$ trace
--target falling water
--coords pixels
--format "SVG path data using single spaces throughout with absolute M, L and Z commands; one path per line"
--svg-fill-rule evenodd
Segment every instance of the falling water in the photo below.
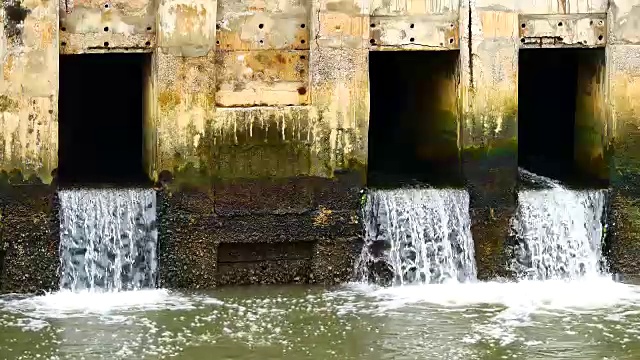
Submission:
M 566 189 L 558 183 L 540 176 L 525 172 L 526 176 L 544 184 L 547 188 L 543 190 L 528 190 L 518 192 L 518 203 L 516 213 L 512 220 L 512 230 L 516 240 L 515 253 L 512 268 L 520 278 L 540 280 L 551 279 L 575 279 L 580 277 L 597 275 L 602 272 L 604 264 L 602 249 L 604 230 L 603 218 L 605 207 L 606 190 L 592 190 L 578 191 Z
M 476 273 L 473 243 L 470 229 L 469 196 L 465 190 L 437 189 L 399 189 L 395 190 L 376 190 L 368 193 L 363 211 L 364 215 L 366 243 L 359 262 L 357 271 L 361 281 L 379 282 L 386 272 L 387 281 L 398 285 L 420 283 L 441 283 L 453 280 L 463 282 L 476 279 Z
M 157 240 L 155 198 L 155 191 L 148 189 L 95 189 L 77 190 L 60 190 L 60 247 L 61 271 L 60 288 L 75 291 L 119 291 L 154 287 L 157 267 L 156 250 Z

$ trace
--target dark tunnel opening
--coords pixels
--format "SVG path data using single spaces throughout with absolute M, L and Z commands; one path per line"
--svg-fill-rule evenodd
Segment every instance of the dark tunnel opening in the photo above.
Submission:
M 598 187 L 606 187 L 608 183 L 602 150 L 602 130 L 597 128 L 602 125 L 602 119 L 595 113 L 598 101 L 603 101 L 596 89 L 598 74 L 604 67 L 604 49 L 521 49 L 519 55 L 518 92 L 518 166 L 539 175 L 558 180 L 571 187 L 585 188 Z
M 128 186 L 144 185 L 150 182 L 145 170 L 144 147 L 145 84 L 148 80 L 148 68 L 151 62 L 150 54 L 81 54 L 81 55 L 60 55 L 59 92 L 59 157 L 58 180 L 61 185 L 93 185 L 102 184 Z
M 368 153 L 368 171 L 367 180 L 368 186 L 376 188 L 393 188 L 406 186 L 425 185 L 436 187 L 463 187 L 459 157 L 457 95 L 459 51 L 378 51 L 369 53 L 370 111 Z

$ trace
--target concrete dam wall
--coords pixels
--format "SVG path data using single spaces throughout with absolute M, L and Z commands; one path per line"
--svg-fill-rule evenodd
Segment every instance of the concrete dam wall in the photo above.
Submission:
M 640 275 L 640 0 L 450 0 L 356 1 L 266 0 L 5 0 L 1 2 L 0 53 L 4 62 L 0 82 L 0 292 L 22 292 L 58 288 L 61 238 L 61 210 L 60 191 L 79 188 L 154 188 L 157 214 L 144 228 L 157 234 L 158 286 L 173 288 L 207 288 L 229 284 L 311 282 L 331 284 L 350 280 L 363 242 L 362 210 L 365 189 L 424 185 L 467 190 L 479 280 L 509 275 L 510 219 L 516 211 L 521 168 L 580 189 L 608 189 L 606 253 L 612 272 Z M 91 209 L 113 211 L 96 203 Z M 74 217 L 74 229 L 83 227 Z

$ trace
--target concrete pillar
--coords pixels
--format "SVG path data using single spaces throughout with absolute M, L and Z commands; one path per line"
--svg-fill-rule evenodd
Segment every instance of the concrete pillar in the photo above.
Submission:
M 611 165 L 612 215 L 613 233 L 608 247 L 611 270 L 616 273 L 629 274 L 640 274 L 640 207 L 637 200 L 640 195 L 640 51 L 640 32 L 637 24 L 640 19 L 640 5 L 636 1 L 616 0 L 611 2 L 608 18 L 609 26 L 607 53 L 611 130 L 613 137 L 613 151 Z
M 0 30 L 0 56 L 3 60 L 3 74 L 0 78 L 0 207 L 2 213 L 0 219 L 0 292 L 20 292 L 54 288 L 57 284 L 57 268 L 59 261 L 57 256 L 56 219 L 52 204 L 55 190 L 46 184 L 52 181 L 51 171 L 57 167 L 57 156 L 58 38 L 58 4 L 54 1 L 36 2 L 32 1 L 14 2 L 6 1 L 1 4 L 0 12 L 4 25 Z
M 463 121 L 462 126 L 462 149 L 463 171 L 471 197 L 472 234 L 474 238 L 479 278 L 484 279 L 508 275 L 505 266 L 507 260 L 505 241 L 509 235 L 509 220 L 515 208 L 515 194 L 517 175 L 517 76 L 518 54 L 518 9 L 513 3 L 509 6 L 495 6 L 493 1 L 473 0 L 464 2 L 461 19 L 462 38 L 461 45 L 461 94 Z

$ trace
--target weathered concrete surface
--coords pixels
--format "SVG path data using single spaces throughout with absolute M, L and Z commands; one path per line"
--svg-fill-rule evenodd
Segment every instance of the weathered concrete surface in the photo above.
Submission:
M 640 115 L 638 111 L 640 104 L 640 45 L 636 30 L 640 17 L 639 6 L 633 1 L 618 0 L 611 2 L 608 55 L 609 97 L 611 112 L 610 132 L 613 137 L 611 172 L 613 232 L 609 245 L 611 270 L 615 272 L 626 274 L 640 274 L 640 243 L 638 235 L 640 231 L 640 207 L 638 200 L 640 193 L 640 130 Z
M 18 168 L 27 177 L 34 173 L 45 182 L 51 181 L 50 173 L 57 165 L 57 72 L 58 56 L 57 33 L 58 23 L 57 2 L 52 0 L 46 1 L 26 1 L 13 0 L 1 2 L 0 15 L 4 24 L 0 31 L 0 56 L 3 60 L 3 75 L 0 79 L 0 126 L 2 130 L 0 134 L 0 169 L 7 171 Z
M 0 292 L 24 292 L 57 288 L 57 269 L 58 265 L 57 246 L 57 217 L 54 211 L 54 187 L 42 184 L 52 181 L 51 171 L 57 167 L 58 138 L 57 133 L 58 1 L 7 0 L 1 3 L 0 14 L 4 25 L 0 29 L 0 57 L 3 62 L 3 75 L 0 80 Z
M 249 192 L 253 197 L 245 201 L 223 203 L 219 212 L 216 199 L 226 199 L 226 191 L 217 196 L 215 189 L 207 196 L 201 191 L 161 192 L 160 233 L 160 248 L 159 252 L 161 285 L 176 288 L 207 288 L 226 284 L 275 283 L 295 282 L 332 284 L 349 280 L 352 274 L 354 262 L 362 242 L 360 237 L 361 227 L 358 219 L 359 187 L 351 184 L 352 179 L 342 177 L 337 180 L 328 180 L 316 177 L 298 179 L 297 185 L 308 190 L 309 205 L 297 209 L 287 208 L 276 204 L 294 204 L 298 191 L 278 192 L 283 186 L 270 189 L 289 201 L 267 203 L 260 193 Z M 334 208 L 352 207 L 351 211 L 332 211 L 324 205 Z M 352 198 L 345 204 L 345 194 Z M 265 190 L 265 197 L 274 196 Z M 326 181 L 337 182 L 328 185 Z M 336 189 L 332 194 L 328 189 Z
M 636 199 L 640 195 L 638 138 L 640 85 L 640 46 L 639 3 L 629 0 L 556 0 L 534 1 L 502 0 L 405 0 L 401 1 L 307 0 L 265 1 L 153 0 L 75 0 L 71 10 L 53 0 L 3 1 L 2 50 L 4 75 L 0 80 L 0 108 L 3 132 L 0 141 L 0 170 L 20 169 L 27 179 L 48 183 L 57 164 L 57 53 L 124 51 L 154 52 L 146 89 L 145 148 L 147 173 L 164 189 L 162 193 L 161 268 L 164 285 L 179 287 L 207 287 L 240 281 L 333 282 L 349 277 L 353 257 L 361 243 L 358 221 L 358 191 L 364 187 L 368 152 L 369 108 L 369 50 L 460 50 L 460 74 L 456 106 L 461 120 L 458 143 L 462 156 L 464 178 L 471 195 L 473 230 L 481 279 L 505 275 L 508 219 L 515 206 L 517 183 L 517 65 L 522 36 L 561 38 L 553 46 L 607 46 L 606 68 L 579 80 L 593 92 L 578 98 L 580 126 L 593 131 L 581 131 L 576 156 L 583 168 L 605 169 L 611 153 L 611 178 L 616 235 L 612 240 L 611 264 L 616 272 L 639 273 L 640 246 L 635 236 L 640 230 Z M 217 256 L 220 246 L 253 257 L 245 269 Z M 257 242 L 265 253 L 300 252 L 293 258 L 251 255 L 251 246 L 236 245 Z M 0 250 L 0 257 L 12 262 L 9 251 Z M 607 13 L 606 23 L 590 22 Z M 522 29 L 521 19 L 533 20 Z M 291 275 L 279 270 L 291 268 Z
M 461 14 L 462 43 L 461 48 L 461 109 L 463 118 L 461 136 L 463 171 L 471 198 L 472 232 L 474 238 L 479 279 L 485 279 L 508 275 L 506 268 L 506 255 L 509 232 L 508 222 L 515 209 L 517 177 L 517 104 L 518 26 L 518 10 L 514 4 L 496 4 L 493 0 L 465 2 Z
M 58 248 L 59 236 L 59 223 L 55 203 L 55 188 L 49 185 L 30 185 L 26 181 L 21 184 L 16 184 L 19 178 L 14 175 L 10 185 L 6 173 L 1 173 L 0 188 L 0 247 L 4 255 L 0 259 L 0 293 L 9 292 L 32 292 L 44 290 L 52 290 L 58 288 L 58 275 L 57 271 L 59 264 Z
M 526 47 L 541 48 L 592 47 L 601 47 L 605 46 L 607 38 L 607 30 L 606 13 L 595 14 L 591 13 L 583 13 L 581 14 L 563 14 L 547 15 L 549 14 L 523 15 L 519 15 L 519 33 L 521 46 Z
M 98 53 L 106 51 L 131 52 L 151 52 L 156 44 L 155 30 L 156 26 L 156 1 L 152 0 L 75 0 L 73 1 L 60 1 L 59 13 L 60 17 L 60 53 L 64 54 L 87 53 Z

